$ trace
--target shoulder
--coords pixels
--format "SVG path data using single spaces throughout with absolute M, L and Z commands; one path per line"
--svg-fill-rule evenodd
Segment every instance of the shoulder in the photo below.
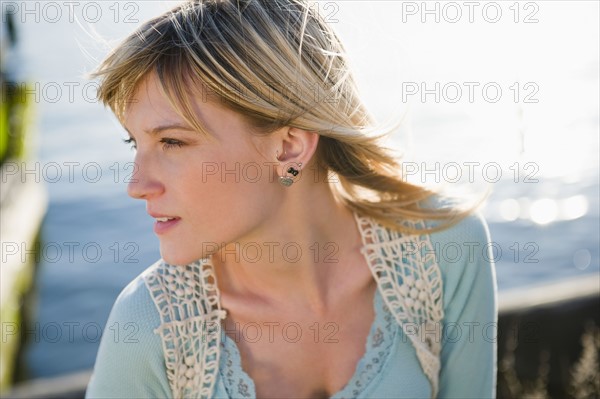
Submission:
M 479 210 L 472 213 L 465 217 L 455 224 L 443 230 L 435 232 L 430 234 L 431 240 L 443 248 L 448 252 L 449 247 L 463 247 L 465 251 L 456 251 L 468 253 L 469 246 L 479 246 L 480 248 L 484 246 L 489 246 L 490 240 L 490 236 L 488 224 Z
M 493 257 L 493 250 L 494 244 L 491 239 L 488 225 L 480 210 L 475 210 L 454 224 L 441 230 L 426 234 L 421 238 L 425 238 L 420 253 L 422 262 L 428 263 L 433 260 L 438 265 L 443 285 L 444 307 L 451 305 L 468 300 L 478 290 L 488 290 L 493 293 L 497 290 L 496 285 L 495 267 Z M 420 207 L 426 209 L 449 209 L 462 206 L 461 200 L 436 194 L 421 202 Z M 443 222 L 438 220 L 423 220 L 423 227 L 432 228 L 440 226 Z
M 111 310 L 110 319 L 117 321 L 127 322 L 128 321 L 137 323 L 141 327 L 145 327 L 145 331 L 155 328 L 160 324 L 160 318 L 157 310 L 146 283 L 148 277 L 156 272 L 156 268 L 161 264 L 160 260 L 143 271 L 124 287 L 117 297 Z
M 429 234 L 442 279 L 443 293 L 442 351 L 440 355 L 441 365 L 439 380 L 439 397 L 494 397 L 497 371 L 496 347 L 497 321 L 497 286 L 495 268 L 492 252 L 493 244 L 487 223 L 479 210 L 475 211 L 451 227 Z
M 475 211 L 447 229 L 429 234 L 435 258 L 439 267 L 443 283 L 444 306 L 447 314 L 450 307 L 457 308 L 464 308 L 469 301 L 477 300 L 489 303 L 492 310 L 496 299 L 497 286 L 493 250 L 494 244 L 491 240 L 488 224 L 480 211 Z M 426 225 L 435 225 L 433 222 Z
M 104 332 L 106 335 L 100 345 L 109 346 L 126 347 L 128 351 L 139 351 L 139 355 L 144 355 L 142 347 L 146 349 L 161 343 L 154 331 L 161 323 L 160 316 L 145 282 L 145 277 L 155 269 L 159 263 L 159 261 L 146 269 L 126 285 L 118 295 L 111 309 Z
M 145 285 L 144 278 L 157 265 L 154 264 L 132 280 L 119 294 L 112 307 L 102 336 L 92 376 L 86 392 L 86 398 L 101 397 L 159 397 L 167 395 L 170 391 L 166 375 L 164 356 L 160 336 L 155 333 L 161 322 L 159 314 Z
M 442 230 L 431 233 L 429 235 L 435 250 L 436 257 L 441 266 L 446 266 L 449 264 L 462 264 L 472 262 L 477 258 L 488 258 L 487 250 L 490 246 L 491 242 L 488 225 L 480 210 L 475 210 L 456 223 Z M 438 196 L 434 196 L 427 201 L 427 207 L 442 208 L 450 208 L 459 206 L 458 200 L 451 198 Z M 441 225 L 442 221 L 424 221 L 425 227 L 436 227 Z

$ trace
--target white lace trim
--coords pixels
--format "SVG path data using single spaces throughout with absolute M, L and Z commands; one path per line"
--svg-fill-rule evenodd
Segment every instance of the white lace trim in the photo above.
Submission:
M 441 274 L 429 235 L 403 235 L 396 231 L 387 229 L 368 217 L 361 217 L 355 214 L 363 241 L 362 251 L 381 292 L 383 299 L 406 335 L 411 339 L 424 372 L 432 386 L 432 398 L 437 396 L 440 366 L 441 338 L 443 311 L 443 291 Z M 424 229 L 424 223 L 410 223 L 412 228 Z
M 185 266 L 175 266 L 160 262 L 153 271 L 143 277 L 160 315 L 161 325 L 153 331 L 161 335 L 169 384 L 174 398 L 211 398 L 218 373 L 220 351 L 221 330 L 220 320 L 226 318 L 226 311 L 220 308 L 219 294 L 212 265 L 204 259 Z
M 220 308 L 220 296 L 212 263 L 207 258 L 184 266 L 174 266 L 160 261 L 143 277 L 161 317 L 161 325 L 153 331 L 161 335 L 168 379 L 174 398 L 212 398 L 219 369 L 221 342 L 221 320 L 226 317 L 226 311 Z M 406 235 L 387 229 L 370 218 L 359 216 L 354 213 L 363 241 L 362 252 L 377 283 L 383 299 L 398 323 L 414 345 L 420 364 L 432 387 L 432 398 L 437 395 L 440 366 L 441 338 L 441 323 L 443 316 L 442 280 L 429 235 Z M 409 227 L 424 228 L 422 222 L 413 224 Z

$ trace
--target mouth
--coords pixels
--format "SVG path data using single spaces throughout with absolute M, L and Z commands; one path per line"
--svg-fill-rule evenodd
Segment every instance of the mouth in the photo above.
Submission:
M 180 222 L 181 218 L 175 216 L 151 215 L 155 219 L 154 228 L 154 232 L 158 235 L 164 234 L 172 229 Z
M 157 222 L 167 222 L 171 220 L 177 219 L 177 217 L 158 217 L 156 218 L 155 218 Z

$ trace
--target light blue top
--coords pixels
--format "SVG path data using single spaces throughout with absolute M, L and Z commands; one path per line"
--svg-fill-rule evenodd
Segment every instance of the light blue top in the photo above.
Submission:
M 495 271 L 489 249 L 489 233 L 485 221 L 477 214 L 467 218 L 451 228 L 430 235 L 442 276 L 444 313 L 438 398 L 495 398 L 497 363 L 496 353 L 497 323 L 497 291 Z M 121 292 L 112 308 L 100 345 L 93 374 L 86 393 L 86 398 L 165 398 L 172 396 L 167 377 L 161 339 L 153 330 L 160 325 L 160 317 L 142 277 L 138 276 Z M 343 389 L 335 394 L 332 398 L 430 398 L 431 385 L 423 371 L 411 341 L 394 319 L 377 289 L 374 299 L 375 318 L 366 343 L 366 351 L 357 365 L 354 375 Z M 214 398 L 255 398 L 255 388 L 251 378 L 241 369 L 241 359 L 235 341 L 223 333 L 221 345 L 220 371 L 215 385 Z

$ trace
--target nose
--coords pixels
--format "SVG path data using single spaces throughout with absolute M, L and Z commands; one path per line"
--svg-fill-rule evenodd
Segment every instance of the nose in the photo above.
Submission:
M 130 177 L 127 188 L 127 192 L 129 196 L 135 199 L 148 199 L 159 195 L 164 191 L 164 187 L 157 175 L 153 171 L 154 167 L 152 162 L 149 160 L 136 155 L 133 171 Z

